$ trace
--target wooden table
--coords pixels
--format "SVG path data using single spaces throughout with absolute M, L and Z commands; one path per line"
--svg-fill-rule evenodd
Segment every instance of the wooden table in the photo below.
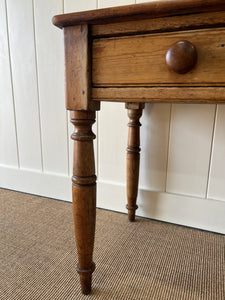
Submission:
M 125 102 L 129 118 L 129 132 L 127 152 L 127 205 L 129 220 L 135 221 L 136 202 L 138 187 L 139 165 L 139 135 L 140 119 L 145 102 L 206 103 L 225 103 L 225 0 L 160 0 L 142 4 L 60 15 L 53 17 L 53 23 L 64 31 L 65 56 L 66 98 L 66 109 L 71 111 L 71 121 L 75 128 L 72 138 L 74 142 L 74 155 L 72 185 L 75 234 L 79 262 L 77 268 L 81 282 L 82 292 L 87 295 L 91 290 L 91 280 L 95 265 L 92 260 L 94 244 L 96 207 L 96 181 L 93 142 L 95 136 L 92 131 L 92 126 L 95 121 L 95 112 L 100 109 L 100 101 Z

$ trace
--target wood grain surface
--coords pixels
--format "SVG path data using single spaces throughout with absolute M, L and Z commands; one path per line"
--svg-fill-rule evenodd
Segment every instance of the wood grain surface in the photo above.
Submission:
M 181 30 L 194 29 L 216 27 L 220 27 L 225 25 L 225 11 L 219 11 L 217 12 L 211 12 L 201 13 L 187 14 L 182 16 L 173 16 L 161 18 L 149 19 L 138 20 L 130 21 L 124 21 L 115 23 L 103 24 L 92 25 L 91 27 L 92 37 L 105 36 L 128 35 L 140 33 L 161 32 L 176 31 Z
M 181 87 L 183 88 L 175 87 L 150 87 L 146 88 L 138 87 L 128 87 L 122 88 L 92 88 L 92 99 L 95 101 L 104 101 L 127 102 L 153 102 L 176 103 L 225 103 L 225 87 L 191 87 Z
M 95 136 L 92 130 L 92 126 L 95 121 L 95 112 L 85 111 L 71 111 L 71 120 L 75 130 L 71 137 L 74 141 L 74 149 L 73 172 L 72 183 L 73 205 L 75 236 L 79 262 L 77 266 L 77 270 L 80 276 L 81 287 L 83 294 L 89 294 L 91 290 L 92 273 L 95 268 L 93 261 L 93 253 L 95 232 L 96 208 L 96 182 L 95 167 L 93 143 Z
M 82 12 L 59 15 L 55 16 L 52 20 L 53 24 L 61 28 L 68 26 L 83 24 L 96 24 L 111 23 L 119 21 L 142 20 L 148 18 L 153 18 L 172 15 L 186 14 L 189 13 L 211 11 L 219 11 L 225 9 L 225 4 L 224 0 L 216 0 L 212 1 L 208 0 L 184 0 L 180 1 L 176 0 L 163 0 L 159 1 L 155 0 L 147 3 L 142 3 L 134 5 L 128 5 L 108 8 L 88 11 Z
M 64 36 L 65 58 L 65 69 L 66 91 L 66 110 L 94 110 L 99 108 L 99 104 L 98 106 L 90 100 L 90 84 L 91 74 L 90 55 L 89 34 L 88 25 L 83 25 L 79 26 L 69 27 L 64 29 Z
M 92 82 L 94 86 L 134 86 L 177 85 L 198 86 L 207 85 L 211 86 L 216 85 L 225 85 L 225 29 L 207 29 L 199 30 L 160 34 L 151 34 L 109 38 L 95 39 L 93 43 Z M 186 74 L 176 74 L 168 70 L 165 60 L 166 54 L 171 45 L 181 40 L 186 40 L 192 43 L 196 47 L 198 54 L 198 61 L 196 67 L 190 72 Z

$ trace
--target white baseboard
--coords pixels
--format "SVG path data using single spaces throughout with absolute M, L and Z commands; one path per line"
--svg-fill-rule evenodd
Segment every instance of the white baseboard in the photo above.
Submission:
M 212 199 L 206 199 L 181 195 L 172 194 L 163 192 L 158 192 L 139 189 L 137 216 L 140 216 L 192 227 L 216 232 L 225 234 L 225 201 L 220 201 Z M 71 181 L 69 177 L 58 174 L 49 174 L 45 173 L 0 166 L 0 187 L 19 191 L 57 199 L 67 201 L 71 201 Z M 126 213 L 125 205 L 126 203 L 126 189 L 124 185 L 117 184 L 113 182 L 98 182 L 97 203 L 97 207 Z
M 212 199 L 206 199 L 162 192 L 158 192 L 146 190 L 139 190 L 139 195 L 137 201 L 139 207 L 135 214 L 139 216 L 159 220 L 182 225 L 225 234 L 225 202 Z M 125 186 L 112 184 L 113 183 L 106 183 L 100 182 L 98 190 L 98 207 L 112 210 L 120 212 L 126 212 L 125 206 L 126 200 L 126 190 Z
M 15 168 L 11 168 L 6 166 L 0 166 L 0 187 L 37 195 L 61 200 L 70 201 L 72 200 L 71 191 L 71 181 L 69 177 L 64 175 L 58 174 L 38 172 L 33 170 L 28 170 Z

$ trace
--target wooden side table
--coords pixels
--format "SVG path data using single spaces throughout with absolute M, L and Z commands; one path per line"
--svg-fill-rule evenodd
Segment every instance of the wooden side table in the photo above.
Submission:
M 225 103 L 225 0 L 160 0 L 142 4 L 60 15 L 53 17 L 53 24 L 63 29 L 65 48 L 66 100 L 66 109 L 71 111 L 71 121 L 75 128 L 72 138 L 74 142 L 74 155 L 72 185 L 75 234 L 79 262 L 77 268 L 81 282 L 82 292 L 87 295 L 91 290 L 91 279 L 95 266 L 92 260 L 94 244 L 96 205 L 96 181 L 93 142 L 95 136 L 92 131 L 92 126 L 95 121 L 95 112 L 100 109 L 100 101 L 126 102 L 129 120 L 129 132 L 127 152 L 127 193 L 128 201 L 127 205 L 129 220 L 134 222 L 135 216 L 139 169 L 139 135 L 140 119 L 145 102 Z

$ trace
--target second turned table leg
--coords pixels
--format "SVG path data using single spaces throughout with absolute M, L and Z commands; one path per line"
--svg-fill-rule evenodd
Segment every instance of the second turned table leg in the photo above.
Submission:
M 142 112 L 144 107 L 144 103 L 126 103 L 126 107 L 128 110 L 128 116 L 130 120 L 128 124 L 129 130 L 128 134 L 127 157 L 127 203 L 126 207 L 128 210 L 128 215 L 129 221 L 135 221 L 135 212 L 138 207 L 136 203 L 138 191 L 139 171 L 140 153 L 140 128 L 141 124 L 139 120 L 142 115 Z

